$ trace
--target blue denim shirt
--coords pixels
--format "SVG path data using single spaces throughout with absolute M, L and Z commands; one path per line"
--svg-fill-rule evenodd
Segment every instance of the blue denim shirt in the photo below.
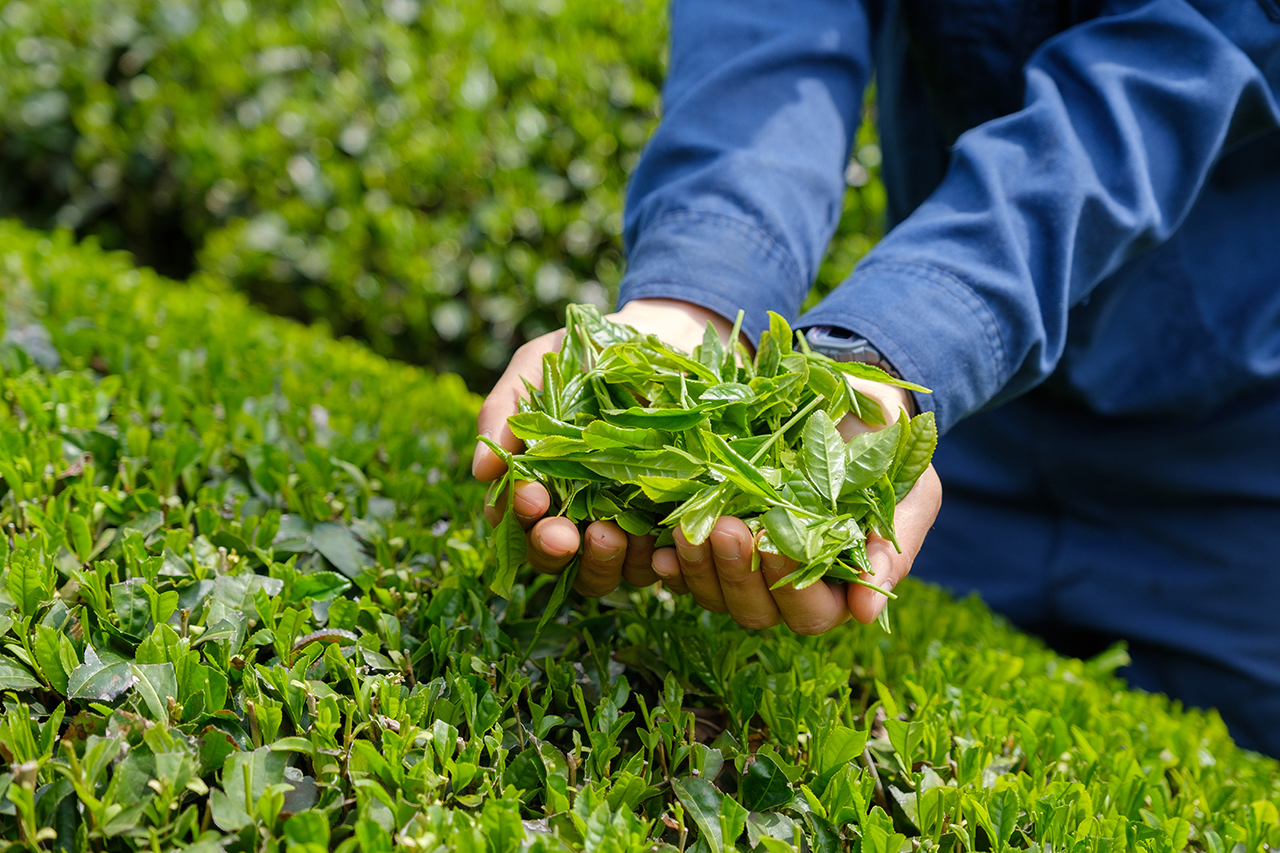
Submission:
M 983 407 L 1018 396 L 1048 379 L 1095 411 L 1112 415 L 1201 414 L 1280 376 L 1280 0 L 906 0 L 886 6 L 870 0 L 673 0 L 670 72 L 664 90 L 665 115 L 632 180 L 624 223 L 629 262 L 619 301 L 656 296 L 686 299 L 731 317 L 744 308 L 748 334 L 759 335 L 770 309 L 795 319 L 840 216 L 845 171 L 867 81 L 875 68 L 892 230 L 836 291 L 798 322 L 839 326 L 868 337 L 905 376 L 935 390 L 917 402 L 936 413 L 942 431 Z
M 845 169 L 866 85 L 874 67 L 892 229 L 839 288 L 797 323 L 843 327 L 869 338 L 905 377 L 935 389 L 916 398 L 947 433 L 935 458 L 947 499 L 913 572 L 961 591 L 973 589 L 1020 625 L 1050 636 L 1126 638 L 1134 658 L 1130 682 L 1221 710 L 1240 743 L 1280 754 L 1280 389 L 1280 0 L 830 0 L 675 0 L 665 115 L 634 176 L 625 213 L 629 264 L 619 298 L 666 297 L 693 301 L 729 317 L 745 308 L 748 334 L 764 331 L 767 309 L 795 318 L 840 216 Z

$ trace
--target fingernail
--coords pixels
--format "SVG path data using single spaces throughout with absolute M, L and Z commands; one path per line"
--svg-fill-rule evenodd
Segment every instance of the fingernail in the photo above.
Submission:
M 712 534 L 710 538 L 713 553 L 717 559 L 728 562 L 740 560 L 741 555 L 741 545 L 737 537 L 729 533 L 717 533 Z
M 887 579 L 891 571 L 891 561 L 888 556 L 878 551 L 869 555 L 869 560 L 871 567 L 871 573 L 877 585 L 883 586 L 887 584 L 881 583 L 881 579 Z
M 620 546 L 612 547 L 607 547 L 597 540 L 592 539 L 592 551 L 597 559 L 603 561 L 609 561 L 615 559 L 623 553 L 624 548 Z
M 764 568 L 773 571 L 782 570 L 785 566 L 787 558 L 784 555 L 771 553 L 766 551 L 760 551 L 761 563 Z
M 883 594 L 875 593 L 875 603 L 872 616 L 873 620 L 879 617 L 886 606 L 889 599 Z M 888 592 L 892 592 L 894 585 L 892 580 L 886 579 L 883 583 L 877 584 Z
M 475 450 L 473 454 L 472 471 L 473 476 L 477 476 L 477 471 L 483 453 L 492 452 L 483 441 L 477 443 Z M 480 432 L 480 436 L 487 439 L 491 437 L 488 431 Z

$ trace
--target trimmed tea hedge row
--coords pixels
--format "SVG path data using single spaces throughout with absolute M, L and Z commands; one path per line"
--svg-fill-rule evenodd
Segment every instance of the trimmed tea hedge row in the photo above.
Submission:
M 845 850 L 1263 851 L 1280 844 L 1278 765 L 1234 747 L 1216 714 L 1181 711 L 1163 698 L 1127 691 L 1109 674 L 1121 652 L 1088 663 L 1060 658 L 994 618 L 976 601 L 953 602 L 929 587 L 908 583 L 892 613 L 893 633 L 853 625 L 810 639 L 779 629 L 751 633 L 660 591 L 627 591 L 598 602 L 573 598 L 541 634 L 535 629 L 553 589 L 550 578 L 522 573 L 507 600 L 486 591 L 494 556 L 480 526 L 481 487 L 466 477 L 476 401 L 453 376 L 434 377 L 247 307 L 243 297 L 206 282 L 184 287 L 132 267 L 126 257 L 0 222 L 0 479 L 0 688 L 4 688 L 0 733 L 0 847 L 51 850 L 345 851 L 438 850 L 734 851 Z
M 57 223 L 134 252 L 142 262 L 182 276 L 195 265 L 229 281 L 279 313 L 327 320 L 337 333 L 364 336 L 378 351 L 456 371 L 483 385 L 520 342 L 553 328 L 566 302 L 611 303 L 622 268 L 620 234 L 623 185 L 656 119 L 665 32 L 665 0 L 606 0 L 595 4 L 557 0 L 382 0 L 266 0 L 76 0 L 58 3 L 0 0 L 0 210 L 45 228 Z M 868 247 L 883 202 L 878 185 L 849 195 L 845 225 L 822 283 L 832 285 Z M 854 181 L 869 180 L 866 168 L 854 167 Z M 862 156 L 878 163 L 874 144 Z

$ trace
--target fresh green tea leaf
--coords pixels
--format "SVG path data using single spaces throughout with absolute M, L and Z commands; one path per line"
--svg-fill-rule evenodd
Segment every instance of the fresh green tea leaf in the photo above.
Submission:
M 840 495 L 845 482 L 846 466 L 845 444 L 826 411 L 818 410 L 806 422 L 803 432 L 803 462 L 806 473 L 818 492 L 833 508 Z

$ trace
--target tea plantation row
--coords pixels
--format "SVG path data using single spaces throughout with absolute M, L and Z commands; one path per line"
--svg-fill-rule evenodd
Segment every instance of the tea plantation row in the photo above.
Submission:
M 599 602 L 573 598 L 541 636 L 534 630 L 551 592 L 547 577 L 522 574 L 508 601 L 486 591 L 492 559 L 479 513 L 483 490 L 466 475 L 476 400 L 455 376 L 433 376 L 257 311 L 216 281 L 179 285 L 133 267 L 127 257 L 0 222 L 0 529 L 0 683 L 4 700 L 0 728 L 0 848 L 88 851 L 256 851 L 521 850 L 652 851 L 914 850 L 1263 851 L 1280 845 L 1277 763 L 1234 748 L 1216 714 L 1180 710 L 1161 697 L 1129 692 L 1109 674 L 1123 653 L 1088 663 L 1059 658 L 990 615 L 978 601 L 951 602 L 934 589 L 908 583 L 892 612 L 893 634 L 852 625 L 813 639 L 779 629 L 752 633 L 662 592 L 626 590 Z
M 0 211 L 43 227 L 62 225 L 134 252 L 141 261 L 182 277 L 198 266 L 282 313 L 326 320 L 336 332 L 363 336 L 380 352 L 457 371 L 482 385 L 522 341 L 551 329 L 567 301 L 610 302 L 621 273 L 621 199 L 624 183 L 657 118 L 665 39 L 665 0 L 604 0 L 595 4 L 554 0 L 341 0 L 266 0 L 77 0 L 55 3 L 0 0 Z M 869 246 L 883 203 L 878 183 L 851 192 L 840 237 L 822 281 L 830 287 Z M 862 157 L 874 168 L 879 150 L 868 144 Z M 867 168 L 854 166 L 854 182 L 868 181 Z

